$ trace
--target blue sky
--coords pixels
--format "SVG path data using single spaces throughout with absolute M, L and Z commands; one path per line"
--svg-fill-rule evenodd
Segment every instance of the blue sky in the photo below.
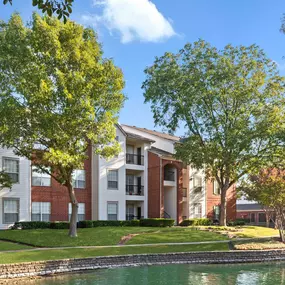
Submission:
M 144 79 L 144 71 L 145 67 L 152 64 L 155 56 L 159 56 L 167 51 L 176 52 L 187 43 L 202 38 L 218 48 L 222 48 L 229 43 L 236 45 L 249 45 L 255 43 L 264 49 L 268 56 L 277 62 L 280 68 L 280 72 L 285 76 L 285 36 L 279 32 L 282 14 L 285 13 L 285 0 L 279 0 L 171 0 L 129 0 L 75 0 L 71 18 L 87 26 L 91 26 L 98 32 L 99 40 L 103 45 L 105 57 L 111 57 L 124 73 L 126 83 L 125 92 L 128 98 L 123 109 L 120 114 L 120 122 L 127 124 L 154 129 L 154 123 L 149 105 L 144 104 L 143 92 L 140 87 Z M 32 0 L 13 0 L 13 6 L 0 4 L 0 19 L 7 20 L 14 11 L 18 11 L 25 21 L 29 20 L 34 9 L 31 4 Z

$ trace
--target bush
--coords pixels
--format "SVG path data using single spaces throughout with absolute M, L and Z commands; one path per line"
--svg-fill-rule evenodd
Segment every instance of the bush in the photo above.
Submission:
M 69 229 L 70 225 L 70 223 L 68 222 L 51 222 L 50 225 L 50 229 Z
M 30 221 L 28 222 L 17 222 L 10 228 L 13 229 L 21 229 L 25 230 L 36 229 L 45 229 L 50 228 L 50 222 L 36 221 Z
M 140 220 L 140 226 L 145 227 L 169 227 L 174 226 L 174 219 L 155 218 L 150 218 L 148 219 L 144 219 Z
M 124 227 L 131 226 L 135 227 L 140 226 L 140 222 L 139 220 L 121 221 L 101 221 L 97 220 L 99 221 L 92 221 L 93 223 L 93 227 L 104 227 L 108 226 L 115 227 Z
M 93 221 L 91 220 L 86 220 L 82 221 L 79 221 L 78 224 L 78 228 L 92 228 L 93 226 Z
M 199 218 L 194 219 L 189 219 L 183 220 L 180 224 L 180 226 L 207 226 L 212 225 L 212 221 L 210 219 L 206 218 Z
M 227 223 L 229 227 L 230 226 L 240 226 L 245 225 L 250 222 L 249 219 L 237 219 L 234 221 L 230 221 Z

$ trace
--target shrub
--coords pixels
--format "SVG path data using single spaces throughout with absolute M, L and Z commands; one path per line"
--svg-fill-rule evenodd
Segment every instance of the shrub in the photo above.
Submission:
M 70 223 L 68 222 L 51 222 L 50 224 L 50 228 L 53 229 L 69 229 Z
M 206 218 L 199 218 L 194 219 L 189 219 L 183 220 L 180 224 L 180 226 L 208 226 L 212 224 L 212 221 L 210 219 Z
M 140 220 L 140 226 L 145 227 L 169 227 L 174 226 L 174 219 L 155 218 L 150 218 L 148 219 L 144 219 Z
M 36 221 L 29 221 L 27 222 L 17 222 L 10 228 L 13 229 L 21 229 L 25 230 L 34 229 L 45 229 L 50 228 L 50 222 Z
M 121 227 L 134 226 L 132 227 L 140 226 L 140 222 L 139 220 L 121 221 L 105 221 L 99 220 L 97 221 L 92 221 L 93 223 L 93 227 L 104 227 L 108 226 L 117 227 Z
M 78 223 L 78 227 L 81 228 L 92 228 L 93 226 L 93 221 L 91 220 L 85 220 L 83 221 L 79 221 Z
M 249 219 L 237 219 L 234 221 L 230 221 L 227 223 L 229 227 L 230 226 L 240 226 L 245 225 L 250 222 Z

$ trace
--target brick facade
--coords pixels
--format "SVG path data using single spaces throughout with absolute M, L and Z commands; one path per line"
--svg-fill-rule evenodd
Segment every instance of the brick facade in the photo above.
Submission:
M 214 206 L 219 206 L 221 202 L 221 195 L 214 194 L 214 185 L 213 181 L 209 180 L 206 183 L 206 199 L 207 207 L 206 205 L 207 212 L 206 214 L 208 218 L 213 219 L 214 217 Z M 236 191 L 235 186 L 232 186 L 227 192 L 227 219 L 228 221 L 237 219 L 236 218 Z
M 32 193 L 31 198 L 32 202 L 51 202 L 51 212 L 50 221 L 68 221 L 68 205 L 70 201 L 68 191 L 66 187 L 59 184 L 55 179 L 51 178 L 51 187 L 41 186 L 32 186 Z M 90 147 L 88 150 L 88 155 L 89 159 L 86 160 L 84 164 L 85 175 L 85 189 L 75 189 L 76 196 L 79 203 L 85 203 L 85 219 L 90 221 L 91 217 L 91 204 L 92 200 L 91 197 L 92 193 L 91 184 L 91 163 L 92 151 Z

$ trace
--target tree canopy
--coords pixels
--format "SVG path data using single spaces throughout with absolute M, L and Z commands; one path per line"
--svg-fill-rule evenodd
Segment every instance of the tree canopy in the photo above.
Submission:
M 4 189 L 5 188 L 11 189 L 12 187 L 12 182 L 8 174 L 3 171 L 0 171 L 0 190 Z
M 185 131 L 183 142 L 176 145 L 176 157 L 199 169 L 205 169 L 208 178 L 216 179 L 221 189 L 221 208 L 220 223 L 225 226 L 226 220 L 226 191 L 241 177 L 252 169 L 262 167 L 264 161 L 275 155 L 279 144 L 275 134 L 276 130 L 284 125 L 284 116 L 283 112 L 284 100 L 284 78 L 280 76 L 275 63 L 269 59 L 258 46 L 252 45 L 247 47 L 227 45 L 224 49 L 220 50 L 202 40 L 187 44 L 176 54 L 168 52 L 162 56 L 155 59 L 154 64 L 145 70 L 146 79 L 143 83 L 145 102 L 150 102 L 156 124 L 163 126 L 170 133 L 175 132 L 179 127 Z
M 59 19 L 63 18 L 65 23 L 72 12 L 72 5 L 74 1 L 75 0 L 59 0 L 61 1 L 55 0 L 32 0 L 32 4 L 42 11 L 43 13 L 47 13 L 50 16 L 54 15 L 52 14 L 57 14 L 58 18 Z M 12 6 L 13 0 L 3 0 L 4 5 L 8 3 Z
M 37 14 L 33 14 L 33 20 L 29 27 L 24 25 L 19 15 L 14 14 L 8 23 L 1 22 L 0 27 L 0 142 L 2 146 L 13 148 L 18 155 L 27 157 L 43 171 L 53 176 L 58 182 L 67 187 L 72 205 L 72 213 L 70 235 L 76 236 L 77 202 L 72 184 L 72 174 L 75 169 L 82 169 L 84 160 L 87 159 L 87 150 L 91 146 L 94 154 L 110 157 L 117 154 L 120 148 L 115 139 L 115 124 L 117 120 L 117 115 L 123 104 L 125 98 L 122 92 L 124 84 L 122 71 L 114 65 L 111 59 L 102 58 L 102 50 L 94 31 L 70 21 L 65 24 L 53 17 L 41 17 Z

